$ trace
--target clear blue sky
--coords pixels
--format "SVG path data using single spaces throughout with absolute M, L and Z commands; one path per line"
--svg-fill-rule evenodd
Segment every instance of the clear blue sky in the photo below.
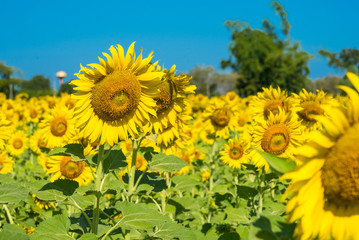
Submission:
M 220 70 L 220 61 L 229 57 L 228 45 L 231 37 L 230 32 L 224 25 L 224 21 L 240 19 L 247 22 L 254 28 L 261 28 L 261 22 L 265 17 L 279 28 L 280 20 L 269 5 L 271 1 L 264 0 L 250 1 L 239 0 L 235 1 L 121 1 L 35 1 L 3 0 L 0 6 L 0 61 L 5 61 L 7 65 L 19 68 L 23 71 L 25 80 L 37 74 L 42 74 L 54 81 L 57 70 L 64 70 L 69 74 L 65 81 L 75 78 L 73 74 L 79 71 L 80 63 L 84 65 L 98 61 L 97 57 L 108 50 L 111 45 L 122 44 L 126 50 L 132 41 L 136 41 L 136 50 L 142 47 L 146 56 L 150 51 L 154 51 L 155 58 L 162 65 L 169 67 L 175 64 L 180 72 L 190 71 L 195 65 L 211 65 Z M 359 19 L 358 15 L 359 1 L 355 0 L 329 1 L 304 0 L 300 1 L 280 1 L 288 15 L 289 22 L 292 26 L 290 34 L 292 40 L 300 43 L 303 49 L 315 56 L 310 62 L 310 78 L 314 79 L 329 74 L 343 74 L 327 66 L 327 61 L 317 55 L 318 49 L 327 49 L 338 53 L 342 48 L 359 48 Z

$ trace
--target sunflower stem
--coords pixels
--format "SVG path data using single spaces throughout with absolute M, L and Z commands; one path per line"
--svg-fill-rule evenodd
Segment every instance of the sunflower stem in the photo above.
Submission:
M 132 142 L 132 156 L 131 167 L 129 175 L 129 177 L 128 192 L 130 196 L 133 194 L 134 190 L 135 175 L 136 171 L 136 163 L 138 147 L 138 144 L 136 139 L 133 139 Z
M 10 224 L 14 224 L 11 214 L 6 204 L 4 204 L 3 207 L 5 211 L 8 218 Z
M 96 174 L 95 186 L 95 190 L 97 193 L 95 196 L 93 213 L 92 232 L 93 233 L 97 235 L 98 231 L 98 227 L 100 210 L 100 204 L 101 192 L 100 194 L 101 189 L 101 185 L 103 169 L 104 153 L 104 145 L 100 145 L 99 147 L 98 158 Z

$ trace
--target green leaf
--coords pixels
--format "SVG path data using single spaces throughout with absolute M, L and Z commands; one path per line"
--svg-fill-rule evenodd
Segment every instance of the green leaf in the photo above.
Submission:
M 192 176 L 177 176 L 172 178 L 172 181 L 176 184 L 175 189 L 181 191 L 188 189 L 192 189 L 194 186 L 202 184 L 198 180 Z
M 166 223 L 159 225 L 150 236 L 158 238 L 165 240 L 179 239 L 180 240 L 189 240 L 196 239 L 196 238 L 195 234 L 188 229 L 179 224 L 172 222 L 166 222 Z
M 167 155 L 162 153 L 158 153 L 160 154 L 153 155 L 151 162 L 149 164 L 149 170 L 154 171 L 174 172 L 176 172 L 180 170 L 184 167 L 189 165 L 185 162 L 185 161 L 178 157 L 173 155 Z
M 97 236 L 95 234 L 91 233 L 87 233 L 83 235 L 77 240 L 98 240 Z
M 2 184 L 4 185 L 0 185 L 0 203 L 3 204 L 8 204 L 8 203 L 12 204 L 16 204 L 23 200 L 25 200 L 28 195 L 29 191 L 29 190 L 21 186 L 14 184 Z
M 111 151 L 107 158 L 104 160 L 103 165 L 103 169 L 105 173 L 108 173 L 110 169 L 111 170 L 118 169 L 120 168 L 127 167 L 126 157 L 121 150 L 111 150 Z
M 74 161 L 82 161 L 86 159 L 83 152 L 84 150 L 82 145 L 80 144 L 69 144 L 63 147 L 58 147 L 54 149 L 47 154 L 48 158 L 50 156 L 71 156 L 71 160 Z
M 281 158 L 275 155 L 265 152 L 259 150 L 255 148 L 254 148 L 257 152 L 261 154 L 264 159 L 266 160 L 273 170 L 280 174 L 283 174 L 291 171 L 296 168 L 296 163 L 287 158 Z
M 248 211 L 244 206 L 237 208 L 233 208 L 227 207 L 225 210 L 227 217 L 225 221 L 229 223 L 250 224 L 249 223 L 251 222 L 250 217 Z
M 237 194 L 239 197 L 247 200 L 252 198 L 258 194 L 258 191 L 254 188 L 247 186 L 237 186 Z
M 17 225 L 13 224 L 5 224 L 1 227 L 3 228 L 1 232 L 0 233 L 0 240 L 6 240 L 17 239 L 26 240 L 30 239 L 29 237 L 21 227 Z
M 33 240 L 73 240 L 69 233 L 70 221 L 68 217 L 64 215 L 57 215 L 40 223 L 38 227 L 35 229 L 34 233 L 30 235 L 30 239 Z
M 78 182 L 76 181 L 71 180 L 67 179 L 58 179 L 53 182 L 48 183 L 43 186 L 40 190 L 41 191 L 48 190 L 52 189 L 57 190 L 61 192 L 66 196 L 71 196 L 79 186 Z
M 115 206 L 118 206 L 122 214 L 120 226 L 122 226 L 128 229 L 135 228 L 133 229 L 151 230 L 152 232 L 153 227 L 160 225 L 167 221 L 171 221 L 171 220 L 157 211 L 149 208 L 146 208 L 138 204 L 131 203 L 127 202 L 121 202 Z

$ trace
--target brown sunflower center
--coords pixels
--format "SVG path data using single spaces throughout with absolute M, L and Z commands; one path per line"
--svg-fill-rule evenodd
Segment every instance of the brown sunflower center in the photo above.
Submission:
M 322 168 L 322 183 L 324 190 L 324 195 L 329 202 L 342 206 L 346 204 L 350 205 L 359 203 L 359 150 L 358 146 L 359 138 L 358 131 L 359 133 L 359 124 L 357 123 L 352 127 L 339 139 L 334 147 L 330 151 Z
M 70 110 L 74 108 L 75 104 L 75 102 L 71 99 L 69 99 L 65 102 L 65 106 Z
M 303 110 L 298 112 L 298 115 L 305 121 L 312 122 L 316 122 L 316 120 L 312 117 L 315 116 L 321 115 L 323 114 L 323 110 L 318 103 L 312 102 L 302 103 Z
M 270 116 L 270 112 L 271 112 L 275 115 L 279 113 L 279 110 L 280 108 L 284 110 L 284 111 L 288 110 L 285 108 L 284 102 L 280 100 L 271 100 L 273 101 L 269 101 L 269 102 L 264 108 L 264 116 L 266 119 Z
M 38 147 L 46 147 L 47 143 L 46 145 L 46 141 L 44 141 L 42 137 L 38 139 Z
M 83 171 L 85 167 L 85 163 L 86 162 L 82 161 L 75 162 L 70 159 L 72 158 L 68 156 L 64 156 L 60 164 L 60 170 L 62 174 L 65 178 L 72 179 L 79 177 Z
M 237 122 L 240 127 L 241 127 L 245 126 L 246 122 L 246 118 L 241 116 L 239 118 L 238 116 Z
M 168 81 L 163 81 L 159 86 L 159 94 L 157 98 L 155 98 L 155 99 L 157 106 L 157 113 L 160 114 L 160 113 L 165 114 L 165 112 L 166 110 L 171 108 L 173 105 L 176 95 L 176 89 L 175 84 L 170 80 L 166 80 Z
M 60 118 L 55 118 L 51 123 L 51 133 L 55 136 L 61 137 L 62 136 L 66 133 L 67 129 L 67 123 L 66 119 L 59 117 Z
M 216 110 L 215 110 L 211 118 L 211 122 L 213 126 L 222 128 L 226 127 L 229 123 L 230 119 L 230 115 L 223 109 L 218 109 Z
M 96 115 L 101 119 L 107 121 L 112 121 L 121 120 L 130 114 L 133 114 L 138 105 L 140 101 L 141 95 L 141 87 L 139 82 L 133 74 L 129 72 L 125 71 L 118 71 L 107 76 L 103 79 L 95 84 L 94 88 L 92 90 L 92 99 L 91 104 Z
M 35 118 L 36 118 L 38 114 L 36 110 L 32 109 L 31 111 L 30 109 L 30 118 L 34 119 Z
M 279 155 L 285 152 L 289 144 L 290 140 L 290 135 L 287 126 L 284 124 L 275 124 L 277 125 L 270 126 L 265 132 L 262 139 L 261 144 L 262 149 L 267 152 L 272 154 Z
M 21 149 L 23 147 L 23 143 L 22 139 L 18 138 L 14 139 L 14 140 L 12 144 L 15 149 Z
M 242 146 L 243 145 L 241 145 L 237 143 L 230 147 L 229 151 L 229 155 L 231 159 L 237 160 L 241 158 L 243 156 L 244 150 Z
M 143 167 L 146 160 L 141 156 L 137 156 L 136 161 L 136 169 L 141 169 Z

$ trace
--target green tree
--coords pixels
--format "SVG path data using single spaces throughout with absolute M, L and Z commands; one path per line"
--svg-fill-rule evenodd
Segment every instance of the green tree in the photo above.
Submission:
M 7 97 L 11 98 L 12 100 L 14 93 L 14 86 L 20 86 L 22 81 L 19 77 L 14 77 L 14 74 L 22 72 L 18 69 L 11 66 L 7 66 L 4 62 L 0 62 L 0 92 L 2 92 L 6 93 Z
M 291 92 L 298 92 L 304 87 L 309 80 L 307 77 L 309 73 L 308 61 L 311 57 L 307 52 L 301 51 L 299 43 L 292 44 L 288 36 L 289 35 L 290 25 L 287 19 L 287 14 L 279 3 L 273 1 L 271 5 L 275 10 L 281 20 L 282 32 L 288 38 L 282 41 L 275 32 L 275 27 L 266 19 L 263 20 L 263 30 L 253 29 L 246 23 L 239 20 L 233 21 L 228 21 L 224 24 L 231 30 L 232 38 L 229 48 L 231 55 L 229 59 L 221 61 L 222 68 L 230 68 L 238 74 L 237 84 L 236 86 L 241 96 L 248 96 L 262 90 L 262 87 L 279 86 Z
M 42 75 L 34 75 L 30 80 L 22 82 L 22 92 L 27 92 L 30 96 L 34 97 L 36 96 L 51 95 L 52 92 L 50 88 L 50 79 Z
M 325 91 L 325 92 L 333 94 L 335 96 L 343 92 L 339 89 L 335 87 L 340 84 L 341 84 L 342 78 L 342 77 L 334 75 L 329 75 L 322 78 L 318 78 L 314 81 L 313 82 L 311 81 L 307 83 L 306 89 L 309 91 L 316 92 L 317 89 Z
M 74 86 L 69 84 L 69 82 L 65 83 L 63 83 L 60 87 L 58 95 L 61 95 L 61 93 L 66 93 L 71 94 L 75 92 L 73 89 Z

